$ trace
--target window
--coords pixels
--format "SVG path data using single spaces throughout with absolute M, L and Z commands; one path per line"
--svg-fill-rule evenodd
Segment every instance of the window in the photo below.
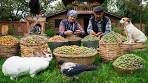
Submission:
M 55 19 L 55 28 L 59 27 L 59 25 L 62 19 Z

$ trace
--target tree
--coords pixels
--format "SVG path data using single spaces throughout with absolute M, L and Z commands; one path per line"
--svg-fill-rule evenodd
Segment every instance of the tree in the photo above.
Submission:
M 0 15 L 0 20 L 16 20 L 24 16 L 23 15 L 23 14 L 28 12 L 28 6 L 27 8 L 28 4 L 25 0 L 1 0 L 0 11 L 1 12 Z
M 0 20 L 20 20 L 18 19 L 23 18 L 27 16 L 28 15 L 30 15 L 29 8 L 29 0 L 1 0 L 0 3 L 1 1 L 0 6 L 0 13 L 1 11 L 0 16 Z M 60 3 L 58 6 L 53 6 L 49 3 L 53 3 L 51 2 L 56 1 L 58 0 L 40 0 L 41 8 L 41 13 L 42 15 L 46 15 L 52 10 L 56 11 L 56 10 L 60 11 L 59 10 L 63 9 L 63 7 Z
M 140 5 L 142 0 L 106 0 L 103 5 L 106 9 L 107 11 L 115 14 L 120 16 L 124 16 L 132 18 L 133 21 L 135 22 L 139 22 L 140 20 L 140 16 L 143 10 L 142 11 L 143 7 Z M 114 11 L 115 10 L 117 11 Z

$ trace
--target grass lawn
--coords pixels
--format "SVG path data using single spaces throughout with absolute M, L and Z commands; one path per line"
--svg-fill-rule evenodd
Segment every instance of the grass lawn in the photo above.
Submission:
M 111 63 L 102 63 L 99 57 L 96 57 L 96 59 L 95 63 L 100 65 L 96 71 L 89 72 L 85 72 L 81 74 L 80 75 L 79 80 L 77 80 L 73 81 L 69 79 L 60 73 L 59 69 L 56 67 L 56 63 L 54 59 L 50 64 L 50 65 L 47 70 L 43 71 L 39 73 L 33 78 L 32 79 L 29 75 L 23 76 L 18 78 L 18 80 L 12 81 L 8 78 L 10 77 L 5 77 L 1 71 L 2 65 L 4 61 L 3 59 L 0 59 L 0 83 L 148 83 L 148 47 L 147 48 L 143 51 L 135 51 L 131 52 L 145 59 L 145 65 L 144 69 L 133 74 L 124 74 L 118 73 L 115 71 L 114 71 L 112 66 Z M 147 46 L 148 46 L 148 42 L 147 41 Z

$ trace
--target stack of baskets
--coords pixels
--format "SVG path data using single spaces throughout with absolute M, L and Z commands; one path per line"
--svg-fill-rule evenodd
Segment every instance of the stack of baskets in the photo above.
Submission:
M 26 37 L 25 37 L 20 40 L 20 44 L 21 56 L 29 57 L 34 56 L 44 56 L 42 55 L 34 55 L 34 53 L 39 52 L 39 53 L 44 52 L 48 52 L 48 49 L 47 38 L 43 36 L 35 35 L 31 35 Z
M 1 36 L 0 39 L 0 57 L 7 58 L 9 57 L 18 55 L 19 51 L 18 53 L 19 49 L 18 51 L 19 46 L 19 42 L 18 39 L 14 38 L 16 37 L 10 36 Z
M 72 62 L 88 65 L 90 65 L 94 62 L 95 58 L 96 53 L 97 55 L 97 50 L 91 48 L 76 46 L 77 45 L 73 45 L 71 46 L 64 46 L 56 48 L 53 53 L 55 56 L 57 61 L 63 60 L 67 62 Z

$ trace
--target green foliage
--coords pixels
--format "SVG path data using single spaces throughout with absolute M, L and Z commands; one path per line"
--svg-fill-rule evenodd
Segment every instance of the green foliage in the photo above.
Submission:
M 29 10 L 30 12 L 29 5 L 29 1 L 31 0 L 0 0 L 0 21 L 8 20 L 11 21 L 9 20 L 13 21 L 16 20 L 14 21 L 21 19 L 19 18 L 24 18 L 25 16 L 30 15 Z M 64 9 L 65 8 L 63 4 L 60 2 L 54 5 L 54 6 L 49 3 L 53 3 L 51 2 L 56 1 L 58 0 L 40 0 L 41 9 L 41 13 L 44 15 L 46 15 L 52 12 L 60 11 Z
M 105 8 L 107 12 L 114 13 L 112 14 L 118 15 L 122 17 L 126 17 L 124 16 L 131 18 L 132 20 L 132 22 L 140 22 L 140 18 L 144 23 L 147 19 L 145 18 L 148 18 L 147 15 L 148 17 L 148 9 L 146 6 L 145 8 L 140 5 L 141 0 L 104 0 L 106 1 L 102 4 L 104 8 Z M 112 11 L 116 10 L 118 11 L 114 12 Z M 115 9 L 112 9 L 113 8 Z
M 145 32 L 145 33 L 148 37 L 148 24 L 147 22 L 144 28 Z
M 147 4 L 141 13 L 142 15 L 142 21 L 146 24 L 148 25 L 148 4 Z
M 0 6 L 0 13 L 1 11 L 0 16 L 0 20 L 19 20 L 22 16 L 23 18 L 24 13 L 29 11 L 28 8 L 28 2 L 25 1 L 27 0 L 2 0 Z
M 54 30 L 50 28 L 49 28 L 44 32 L 48 35 L 47 36 L 51 37 L 55 35 L 56 34 L 55 30 Z
M 112 25 L 112 31 L 122 34 L 123 34 L 123 29 L 120 27 L 119 27 Z

